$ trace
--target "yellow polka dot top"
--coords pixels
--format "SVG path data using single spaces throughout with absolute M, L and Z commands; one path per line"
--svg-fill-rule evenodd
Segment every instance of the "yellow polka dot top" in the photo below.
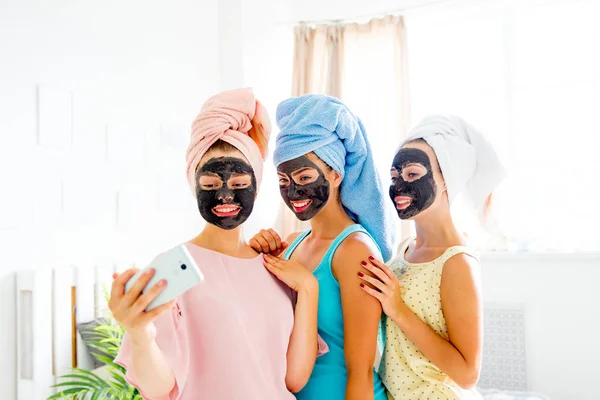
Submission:
M 393 400 L 409 399 L 414 400 L 482 399 L 476 390 L 465 390 L 461 388 L 424 356 L 418 348 L 407 338 L 399 327 L 390 319 L 386 317 L 385 324 L 386 343 L 379 370 L 382 380 L 388 391 L 388 399 Z M 431 262 L 421 263 L 410 263 L 403 258 L 412 239 L 401 245 L 397 257 L 387 264 L 399 278 L 403 291 L 402 296 L 405 303 L 417 316 L 448 341 L 448 334 L 442 308 L 440 292 L 443 266 L 448 259 L 457 254 L 463 253 L 473 255 L 468 248 L 460 246 L 450 247 L 439 257 Z

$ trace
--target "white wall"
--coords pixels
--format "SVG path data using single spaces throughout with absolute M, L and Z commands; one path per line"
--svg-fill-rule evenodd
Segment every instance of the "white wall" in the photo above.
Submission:
M 373 15 L 382 15 L 388 13 L 416 7 L 421 7 L 433 4 L 446 2 L 454 0 L 374 0 L 370 1 L 354 0 L 289 0 L 289 6 L 286 13 L 281 13 L 281 22 L 313 21 L 332 20 L 363 19 L 367 19 Z
M 186 145 L 189 126 L 205 99 L 221 87 L 218 17 L 218 0 L 165 2 L 156 0 L 85 2 L 66 0 L 43 2 L 28 0 L 0 0 L 0 234 L 0 385 L 3 399 L 15 399 L 14 292 L 14 271 L 29 268 L 46 268 L 68 264 L 131 262 L 187 238 L 197 230 L 200 221 L 185 182 L 183 151 Z
M 487 255 L 482 258 L 483 272 L 483 293 L 485 302 L 497 304 L 512 304 L 519 303 L 525 305 L 525 323 L 528 385 L 530 390 L 544 394 L 555 400 L 596 400 L 599 392 L 597 384 L 600 380 L 598 333 L 598 322 L 600 299 L 600 292 L 597 287 L 600 280 L 600 254 L 553 254 L 500 253 Z
M 257 97 L 266 107 L 270 116 L 272 128 L 269 157 L 266 162 L 262 183 L 253 214 L 246 223 L 245 229 L 247 233 L 254 232 L 262 228 L 274 226 L 279 208 L 273 206 L 273 199 L 277 199 L 278 206 L 280 197 L 275 169 L 272 163 L 271 155 L 275 145 L 275 137 L 278 131 L 275 122 L 275 114 L 278 103 L 291 96 L 293 57 L 293 25 L 277 23 L 288 10 L 286 1 L 258 0 L 240 0 L 243 8 L 243 28 L 242 35 L 243 39 L 239 42 L 242 47 L 243 63 L 243 85 L 253 87 Z

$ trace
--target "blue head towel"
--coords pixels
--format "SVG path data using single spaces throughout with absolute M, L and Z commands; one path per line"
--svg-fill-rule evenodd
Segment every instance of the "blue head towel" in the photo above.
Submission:
M 279 104 L 276 114 L 277 125 L 281 131 L 277 136 L 274 162 L 276 166 L 282 163 L 312 152 L 331 167 L 340 173 L 343 179 L 340 190 L 342 204 L 352 219 L 363 226 L 374 238 L 381 251 L 384 260 L 389 260 L 392 256 L 396 233 L 393 223 L 396 217 L 375 165 L 373 157 L 363 124 L 339 99 L 323 95 L 307 95 L 288 99 Z

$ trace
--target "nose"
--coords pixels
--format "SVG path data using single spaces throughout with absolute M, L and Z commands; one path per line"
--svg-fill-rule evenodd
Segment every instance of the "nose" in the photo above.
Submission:
M 303 197 L 306 193 L 306 191 L 302 188 L 297 185 L 293 183 L 289 185 L 288 190 L 288 197 L 291 199 L 298 199 Z
M 393 191 L 396 193 L 400 193 L 403 191 L 404 187 L 404 182 L 400 177 L 393 186 L 392 184 Z
M 233 200 L 233 194 L 231 190 L 224 188 L 221 189 L 217 191 L 217 199 L 221 201 L 225 204 L 231 203 Z

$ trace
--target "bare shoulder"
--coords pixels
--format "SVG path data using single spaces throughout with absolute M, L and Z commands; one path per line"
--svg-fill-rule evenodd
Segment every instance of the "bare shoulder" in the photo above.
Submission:
M 447 260 L 443 267 L 442 282 L 442 289 L 452 287 L 456 288 L 474 283 L 480 281 L 480 265 L 478 260 L 474 257 L 464 253 L 460 253 Z
M 355 232 L 346 238 L 340 245 L 337 250 L 336 255 L 339 254 L 343 257 L 349 256 L 352 257 L 357 255 L 360 253 L 369 253 L 369 255 L 373 255 L 374 257 L 379 258 L 380 254 L 379 250 L 377 246 L 374 242 L 367 234 L 360 232 Z
M 284 240 L 286 241 L 290 244 L 298 238 L 302 233 L 303 232 L 296 232 L 286 236 L 288 237 Z
M 361 269 L 361 261 L 367 261 L 370 256 L 374 257 L 377 259 L 381 260 L 381 255 L 377 246 L 369 236 L 360 232 L 356 232 L 347 237 L 340 245 L 336 251 L 334 256 L 332 265 L 335 275 L 344 274 L 347 272 L 354 274 Z

